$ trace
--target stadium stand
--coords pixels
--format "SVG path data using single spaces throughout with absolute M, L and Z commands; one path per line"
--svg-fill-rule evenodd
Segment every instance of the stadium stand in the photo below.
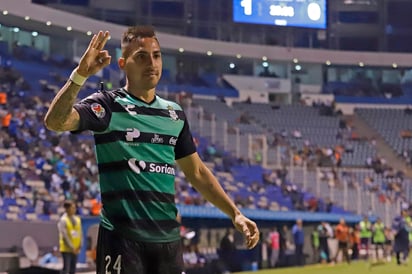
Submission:
M 293 164 L 297 166 L 302 165 L 302 157 L 308 163 L 313 162 L 314 166 L 363 168 L 368 158 L 377 155 L 376 149 L 367 142 L 359 142 L 353 134 L 353 129 L 344 121 L 342 116 L 334 111 L 331 105 L 320 105 L 308 106 L 300 104 L 288 105 L 274 105 L 258 103 L 236 102 L 229 106 L 222 96 L 222 100 L 214 100 L 193 98 L 189 103 L 187 112 L 196 111 L 192 115 L 198 115 L 201 108 L 201 116 L 192 121 L 192 128 L 201 135 L 208 138 L 209 145 L 215 145 L 221 148 L 226 139 L 224 132 L 232 133 L 229 138 L 233 139 L 237 129 L 239 133 L 239 144 L 240 150 L 235 156 L 236 142 L 226 142 L 228 146 L 222 154 L 248 161 L 252 161 L 249 149 L 249 136 L 262 134 L 267 137 L 268 161 L 276 160 L 277 142 L 281 139 L 286 146 L 288 153 L 284 152 L 284 162 L 293 155 Z M 253 182 L 262 183 L 263 170 L 256 169 L 253 173 L 257 177 L 249 178 L 240 174 L 252 174 L 240 168 L 226 167 L 220 169 L 233 173 L 234 178 L 238 176 L 243 179 L 233 186 L 233 181 L 223 181 L 233 196 L 239 201 L 243 201 L 244 206 L 251 208 L 267 207 L 285 210 L 296 209 L 290 197 L 283 197 L 276 194 L 281 192 L 279 188 L 268 189 L 265 195 L 247 195 Z M 334 203 L 340 206 L 347 205 L 350 212 L 365 212 L 372 208 L 371 202 L 364 202 L 363 206 L 352 208 L 355 203 L 347 198 L 357 196 L 350 193 L 357 190 L 350 189 L 347 196 L 343 197 L 342 192 L 329 190 L 340 185 L 318 183 L 316 171 L 308 171 L 305 183 L 301 169 L 296 168 L 293 178 L 288 178 L 291 186 L 296 183 L 316 193 L 310 194 L 303 191 L 302 195 L 308 200 L 313 194 L 328 193 L 333 194 Z M 67 71 L 56 66 L 50 67 L 51 63 L 42 65 L 40 61 L 32 63 L 10 58 L 4 69 L 10 70 L 19 75 L 18 79 L 31 79 L 26 82 L 34 82 L 37 78 L 42 86 L 59 85 Z M 45 138 L 48 134 L 39 121 L 35 122 L 34 116 L 41 117 L 42 113 L 34 114 L 23 108 L 18 115 L 13 115 L 12 123 L 8 128 L 11 136 L 18 137 L 34 126 L 43 134 L 39 136 L 47 147 L 53 146 Z M 50 97 L 54 92 L 49 93 L 38 86 L 24 94 L 16 94 L 10 98 L 11 106 L 18 107 L 18 97 L 32 98 L 40 111 L 44 110 L 43 100 Z M 48 214 L 57 214 L 58 202 L 70 193 L 58 193 L 59 200 L 49 201 L 40 199 L 45 205 L 46 209 L 40 210 L 37 204 L 38 219 L 48 219 Z M 379 194 L 386 189 L 387 182 L 371 171 L 362 170 L 358 172 L 354 168 L 355 180 L 363 184 L 364 178 L 368 172 L 378 186 L 379 191 L 371 192 Z M 32 214 L 34 209 L 24 209 L 16 215 L 10 212 L 9 204 L 3 202 L 4 218 L 13 218 L 36 219 Z M 30 193 L 30 189 L 36 189 L 41 193 L 46 189 L 39 179 L 42 175 L 23 184 L 23 191 Z M 35 136 L 29 136 L 15 149 L 20 149 L 20 155 L 24 155 L 30 143 L 39 143 Z M 52 169 L 68 168 L 73 162 L 59 158 Z M 401 130 L 402 126 L 407 126 L 408 121 L 406 120 L 401 124 L 389 123 L 393 127 L 387 130 L 391 133 Z M 2 172 L 3 182 L 9 182 L 16 176 L 11 172 Z M 97 85 L 97 79 L 92 79 L 87 92 L 92 92 Z M 205 78 L 214 83 L 214 75 L 206 75 Z M 197 95 L 196 90 L 187 86 L 190 94 Z M 362 196 L 359 201 L 371 201 L 371 198 Z M 37 160 L 42 165 L 47 165 L 45 159 Z M 179 89 L 168 91 L 172 94 L 178 94 Z M 360 109 L 358 112 L 361 117 L 367 116 Z M 202 155 L 206 157 L 202 147 L 198 147 Z M 11 156 L 2 155 L 4 162 Z M 27 47 L 21 50 L 27 56 Z M 345 212 L 337 206 L 336 212 Z M 89 213 L 91 208 L 85 208 L 84 212 Z M 386 212 L 377 208 L 375 212 Z M 74 184 L 75 178 L 68 178 Z M 29 67 L 33 67 L 37 67 L 35 72 Z M 25 112 L 30 115 L 20 117 Z M 322 201 L 329 197 L 319 197 Z M 216 132 L 212 140 L 212 131 Z M 8 89 L 14 87 L 9 83 Z M 337 151 L 341 154 L 337 159 Z M 15 87 L 21 91 L 21 86 Z M 51 190 L 49 185 L 46 192 Z M 70 139 L 66 145 L 70 146 Z M 83 137 L 90 141 L 89 137 Z M 37 159 L 26 159 L 22 161 Z M 383 115 L 388 115 L 382 111 Z

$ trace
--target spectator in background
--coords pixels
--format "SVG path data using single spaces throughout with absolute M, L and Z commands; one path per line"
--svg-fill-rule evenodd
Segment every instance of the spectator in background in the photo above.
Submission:
M 100 213 L 102 206 L 101 202 L 99 197 L 95 197 L 90 200 L 90 211 L 91 215 L 96 216 L 98 216 Z
M 250 120 L 249 113 L 247 112 L 242 112 L 239 117 L 238 120 L 239 123 L 244 124 L 250 124 Z
M 292 136 L 296 139 L 300 139 L 302 138 L 302 134 L 300 130 L 296 129 L 295 128 L 292 132 Z
M 318 200 L 315 196 L 311 196 L 307 202 L 307 210 L 311 212 L 317 212 L 319 208 L 318 207 Z
M 402 129 L 400 132 L 400 137 L 404 139 L 407 139 L 412 138 L 412 130 L 408 129 Z
M 184 247 L 183 256 L 183 260 L 185 272 L 187 274 L 200 274 L 205 273 L 203 267 L 204 267 L 206 262 L 205 258 L 201 255 L 196 244 L 190 243 L 192 244 L 189 244 Z
M 237 263 L 234 259 L 234 254 L 236 250 L 236 248 L 234 236 L 235 230 L 232 228 L 227 228 L 226 232 L 223 238 L 221 239 L 220 244 L 220 248 L 219 255 L 227 270 L 232 271 L 236 271 L 237 267 Z
M 347 263 L 350 264 L 350 258 L 348 250 L 349 246 L 350 237 L 349 232 L 349 228 L 343 218 L 341 218 L 339 224 L 336 226 L 335 231 L 335 236 L 338 241 L 338 249 L 334 258 L 334 262 L 337 263 L 338 255 L 342 252 L 343 256 L 344 256 Z
M 370 245 L 372 234 L 372 225 L 370 221 L 369 220 L 367 215 L 364 215 L 362 222 L 361 220 L 359 224 L 360 232 L 360 254 L 365 260 L 368 259 L 368 251 L 370 247 Z
M 295 251 L 295 256 L 296 262 L 298 266 L 303 266 L 305 263 L 305 259 L 303 251 L 304 244 L 304 240 L 303 223 L 301 219 L 298 219 L 292 229 L 293 239 L 294 239 Z
M 352 228 L 350 230 L 350 243 L 352 252 L 351 259 L 352 260 L 358 260 L 359 258 L 360 237 L 359 225 L 357 224 Z
M 62 255 L 63 259 L 63 265 L 62 274 L 74 274 L 76 270 L 77 258 L 81 248 L 82 244 L 82 228 L 81 219 L 76 214 L 76 205 L 73 201 L 67 200 L 64 204 L 65 213 L 61 217 L 58 223 L 59 239 L 59 249 Z
M 392 254 L 394 241 L 394 234 L 391 228 L 389 227 L 385 227 L 385 247 L 386 261 L 389 262 L 390 262 L 392 258 Z
M 376 257 L 379 261 L 379 250 L 383 251 L 382 252 L 382 259 L 386 258 L 385 241 L 386 241 L 385 236 L 385 225 L 382 221 L 381 218 L 378 217 L 375 223 L 373 224 L 372 229 L 373 234 L 372 241 L 375 247 Z
M 1 120 L 1 125 L 3 130 L 7 130 L 9 127 L 11 122 L 12 116 L 12 115 L 11 111 L 6 111 L 8 110 L 4 111 L 4 115 L 2 115 L 0 116 Z
M 208 144 L 203 153 L 204 161 L 213 161 L 215 157 L 219 156 L 216 146 L 213 144 Z
M 331 212 L 333 207 L 333 203 L 331 199 L 329 198 L 326 199 L 325 207 L 325 211 L 328 213 L 330 213 Z
M 404 114 L 408 115 L 412 115 L 412 107 L 408 105 L 404 110 Z
M 4 106 L 7 105 L 7 93 L 5 92 L 0 91 L 0 106 Z
M 292 250 L 293 242 L 293 238 L 292 234 L 287 225 L 283 225 L 282 228 L 282 230 L 280 232 L 280 255 L 281 261 L 289 251 Z
M 319 232 L 316 226 L 315 226 L 311 234 L 311 244 L 313 255 L 313 261 L 317 263 L 320 261 L 320 241 Z
M 270 261 L 270 267 L 273 268 L 275 267 L 277 263 L 279 258 L 280 246 L 280 235 L 278 231 L 277 232 L 277 227 L 273 227 L 271 231 L 270 231 L 268 235 L 267 242 L 270 248 L 270 258 L 269 263 Z
M 409 255 L 409 232 L 411 229 L 407 222 L 408 212 L 406 208 L 402 208 L 400 215 L 395 217 L 392 224 L 392 229 L 394 233 L 394 245 L 393 250 L 396 256 L 396 260 L 398 265 L 405 264 L 407 259 Z M 402 257 L 400 256 L 402 252 Z
M 330 251 L 329 247 L 328 240 L 332 236 L 329 231 L 330 231 L 329 224 L 325 222 L 322 222 L 317 228 L 317 229 L 319 236 L 319 251 L 320 259 L 322 263 L 326 262 L 329 263 L 330 261 Z

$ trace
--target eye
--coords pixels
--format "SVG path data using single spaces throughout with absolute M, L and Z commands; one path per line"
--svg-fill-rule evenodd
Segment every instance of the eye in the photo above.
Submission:
M 145 58 L 145 54 L 143 53 L 138 53 L 140 54 L 136 54 L 134 57 L 134 59 L 139 60 L 143 60 Z

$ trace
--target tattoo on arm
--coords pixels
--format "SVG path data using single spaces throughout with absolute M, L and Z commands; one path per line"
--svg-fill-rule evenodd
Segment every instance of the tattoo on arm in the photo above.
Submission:
M 82 87 L 75 84 L 69 80 L 60 90 L 55 97 L 51 103 L 48 112 L 46 113 L 45 120 L 46 127 L 51 130 L 58 131 L 63 131 L 76 130 L 79 125 L 79 121 L 80 117 L 76 110 L 72 109 L 81 88 Z

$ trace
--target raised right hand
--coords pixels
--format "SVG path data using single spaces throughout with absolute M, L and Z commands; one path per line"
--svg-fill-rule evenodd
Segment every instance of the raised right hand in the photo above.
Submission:
M 110 64 L 111 58 L 107 50 L 103 50 L 106 43 L 110 36 L 108 31 L 104 32 L 99 30 L 99 33 L 94 35 L 90 42 L 88 47 L 81 58 L 78 65 L 77 69 L 77 73 L 84 77 L 88 77 L 95 74 L 103 68 Z

